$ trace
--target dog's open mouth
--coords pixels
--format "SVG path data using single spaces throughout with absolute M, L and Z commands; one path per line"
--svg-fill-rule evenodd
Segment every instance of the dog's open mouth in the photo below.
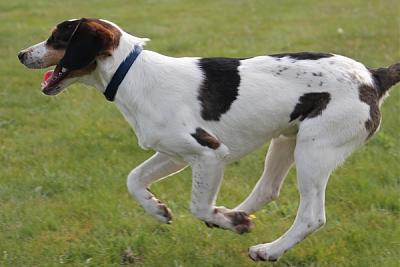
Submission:
M 42 85 L 42 92 L 47 95 L 55 95 L 62 91 L 62 89 L 60 85 L 60 82 L 69 74 L 69 70 L 60 66 L 61 65 L 57 65 L 55 69 L 47 71 L 44 75 Z

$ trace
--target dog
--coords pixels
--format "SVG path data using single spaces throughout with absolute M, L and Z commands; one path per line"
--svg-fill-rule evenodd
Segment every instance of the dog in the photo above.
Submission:
M 128 191 L 147 212 L 163 223 L 170 223 L 172 218 L 170 209 L 150 192 L 149 188 L 151 184 L 180 171 L 190 165 L 192 169 L 192 191 L 190 209 L 194 216 L 205 222 L 207 226 L 228 229 L 240 234 L 249 232 L 253 226 L 250 215 L 277 197 L 284 179 L 292 165 L 296 165 L 300 203 L 292 228 L 275 241 L 250 247 L 249 256 L 254 260 L 276 261 L 286 251 L 325 224 L 325 189 L 331 172 L 339 165 L 356 149 L 363 145 L 379 129 L 381 118 L 380 107 L 390 88 L 400 81 L 400 62 L 385 68 L 371 69 L 356 61 L 346 57 L 329 53 L 306 52 L 277 54 L 244 58 L 206 58 L 194 57 L 172 58 L 142 48 L 149 39 L 136 37 L 124 31 L 114 23 L 99 19 L 84 18 L 64 21 L 56 26 L 47 40 L 21 51 L 17 56 L 26 67 L 34 69 L 55 66 L 55 70 L 47 72 L 41 89 L 45 95 L 56 95 L 73 83 L 80 82 L 94 87 L 105 95 L 106 99 L 114 102 L 137 135 L 140 147 L 157 151 L 153 156 L 131 171 L 127 179 Z M 265 170 L 250 195 L 234 209 L 214 206 L 222 179 L 225 165 L 239 159 L 271 140 L 265 163 Z

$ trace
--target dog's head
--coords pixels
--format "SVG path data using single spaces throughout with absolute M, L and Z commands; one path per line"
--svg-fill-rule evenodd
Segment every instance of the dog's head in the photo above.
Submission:
M 65 21 L 57 25 L 47 40 L 21 51 L 18 56 L 21 62 L 28 68 L 46 68 L 55 65 L 55 69 L 46 73 L 42 86 L 43 93 L 47 95 L 54 95 L 59 93 L 65 88 L 83 76 L 88 75 L 96 69 L 97 59 L 110 56 L 118 45 L 122 34 L 120 29 L 110 23 L 97 19 L 89 19 L 84 18 L 77 20 L 71 20 Z

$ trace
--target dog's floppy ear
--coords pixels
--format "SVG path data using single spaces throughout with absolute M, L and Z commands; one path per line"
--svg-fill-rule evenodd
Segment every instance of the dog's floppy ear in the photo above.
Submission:
M 70 38 L 64 57 L 61 59 L 60 64 L 63 67 L 69 70 L 74 70 L 81 69 L 87 66 L 93 62 L 102 49 L 103 45 L 99 32 L 92 28 L 87 19 L 82 18 L 76 27 Z

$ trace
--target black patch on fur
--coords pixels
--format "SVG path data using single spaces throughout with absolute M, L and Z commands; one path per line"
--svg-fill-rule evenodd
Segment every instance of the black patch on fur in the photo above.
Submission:
M 301 96 L 299 100 L 294 109 L 290 115 L 290 122 L 298 118 L 302 121 L 307 118 L 313 118 L 318 116 L 322 114 L 322 112 L 327 106 L 331 98 L 330 94 L 326 92 L 319 92 L 315 93 L 307 93 Z
M 201 115 L 204 120 L 213 120 L 218 121 L 222 115 L 228 111 L 231 105 L 236 99 L 238 95 L 238 88 L 240 84 L 240 78 L 238 70 L 240 63 L 240 59 L 228 58 L 203 58 L 199 60 L 199 65 L 204 74 L 204 79 L 200 87 L 198 99 L 200 100 L 202 106 Z
M 196 127 L 196 132 L 190 135 L 200 144 L 200 145 L 208 147 L 215 150 L 216 149 L 220 146 L 220 142 L 214 137 L 212 136 L 202 128 L 198 127 L 197 129 Z
M 378 92 L 374 87 L 367 85 L 361 85 L 359 88 L 359 99 L 370 106 L 370 117 L 365 123 L 365 127 L 369 133 L 368 139 L 369 138 L 376 132 L 376 131 L 379 126 L 380 122 L 381 116 L 379 108 L 379 99 L 380 97 Z
M 289 57 L 296 60 L 319 60 L 317 59 L 332 57 L 333 55 L 334 54 L 327 53 L 307 52 L 300 52 L 298 53 L 287 53 L 273 54 L 268 56 L 279 58 L 288 57 Z

